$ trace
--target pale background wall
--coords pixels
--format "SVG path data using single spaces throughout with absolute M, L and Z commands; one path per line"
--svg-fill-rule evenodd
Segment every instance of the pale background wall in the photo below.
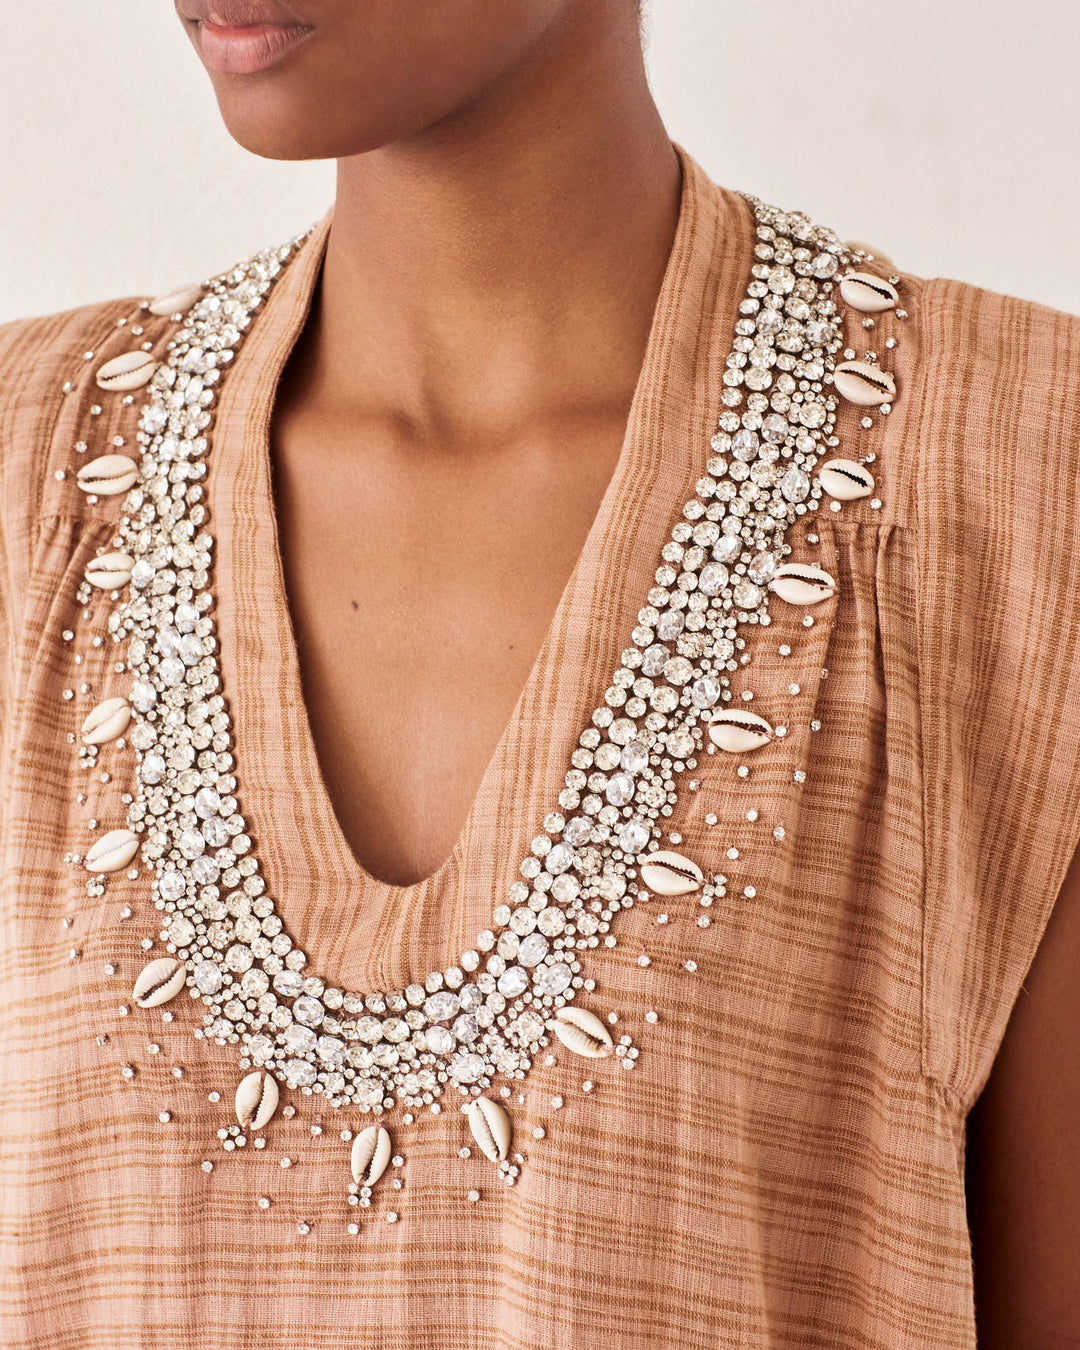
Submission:
M 650 77 L 671 133 L 722 183 L 807 212 L 848 236 L 875 242 L 909 271 L 958 277 L 1080 313 L 1080 162 L 1078 158 L 1080 7 L 1075 0 L 890 0 L 651 0 Z M 320 216 L 334 193 L 329 164 L 268 164 L 235 147 L 218 122 L 210 88 L 166 0 L 0 0 L 0 321 L 113 296 L 150 293 L 221 269 L 256 248 L 285 239 Z

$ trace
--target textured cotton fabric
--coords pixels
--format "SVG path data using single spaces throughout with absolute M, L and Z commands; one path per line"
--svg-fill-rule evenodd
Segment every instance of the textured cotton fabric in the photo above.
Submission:
M 193 1037 L 200 1006 L 183 995 L 164 1010 L 135 1007 L 130 988 L 147 959 L 165 953 L 145 867 L 115 874 L 95 897 L 80 859 L 101 833 L 121 825 L 136 782 L 131 746 L 105 745 L 92 768 L 79 758 L 78 728 L 94 704 L 131 686 L 107 629 L 109 597 L 75 600 L 85 565 L 113 536 L 123 497 L 87 498 L 74 481 L 79 465 L 99 453 L 133 453 L 139 405 L 93 384 L 101 362 L 146 341 L 161 356 L 175 324 L 126 299 L 0 328 L 0 1344 L 16 1350 L 544 1350 L 796 1350 L 969 1350 L 976 1341 L 963 1169 L 966 1114 L 981 1091 L 1080 834 L 1080 327 L 1074 318 L 962 284 L 902 276 L 906 322 L 886 315 L 871 334 L 849 313 L 846 340 L 861 353 L 872 344 L 900 388 L 893 411 L 867 431 L 844 405 L 838 454 L 874 453 L 875 496 L 803 515 L 788 535 L 795 561 L 817 561 L 838 580 L 838 594 L 808 610 L 774 601 L 771 626 L 744 633 L 751 658 L 731 679 L 786 736 L 754 756 L 703 755 L 668 824 L 682 853 L 727 878 L 727 894 L 705 910 L 694 895 L 640 904 L 616 917 L 617 945 L 584 954 L 597 989 L 580 999 L 641 1048 L 633 1072 L 551 1048 L 508 1101 L 524 1165 L 510 1188 L 475 1146 L 450 1090 L 441 1113 L 386 1117 L 401 1163 L 380 1180 L 369 1212 L 346 1204 L 349 1146 L 339 1135 L 371 1119 L 295 1091 L 255 1143 L 226 1152 L 216 1132 L 232 1124 L 238 1050 Z M 225 381 L 206 477 L 224 694 L 234 719 L 237 795 L 284 925 L 328 983 L 359 991 L 400 987 L 454 964 L 487 925 L 561 789 L 573 748 L 628 644 L 672 525 L 703 472 L 756 240 L 750 208 L 685 157 L 682 211 L 620 457 L 592 530 L 452 855 L 429 880 L 402 888 L 375 882 L 350 853 L 320 774 L 306 712 L 275 527 L 268 430 L 276 382 L 305 319 L 333 215 L 327 215 L 277 283 Z

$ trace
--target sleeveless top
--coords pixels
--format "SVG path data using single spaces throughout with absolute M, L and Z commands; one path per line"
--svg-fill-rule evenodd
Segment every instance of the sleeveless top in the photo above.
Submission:
M 430 879 L 400 888 L 373 880 L 350 853 L 321 776 L 307 717 L 276 532 L 267 430 L 276 384 L 308 311 L 333 213 L 306 235 L 185 293 L 91 306 L 0 328 L 0 1150 L 0 1343 L 23 1349 L 316 1350 L 846 1348 L 958 1350 L 976 1345 L 964 1177 L 965 1118 L 983 1086 L 1080 834 L 1080 323 L 1062 314 L 955 282 L 907 276 L 805 219 L 719 187 L 684 153 L 681 213 L 617 467 L 452 855 Z

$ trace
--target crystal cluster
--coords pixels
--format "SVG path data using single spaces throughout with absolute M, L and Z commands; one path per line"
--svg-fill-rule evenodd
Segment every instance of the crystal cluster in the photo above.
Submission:
M 768 623 L 769 584 L 788 551 L 784 533 L 799 515 L 816 508 L 822 491 L 812 475 L 824 448 L 836 444 L 832 373 L 841 339 L 832 283 L 851 254 L 833 233 L 749 199 L 757 219 L 756 259 L 724 374 L 723 407 L 704 473 L 672 530 L 621 663 L 577 744 L 558 800 L 491 922 L 456 964 L 400 991 L 360 993 L 327 986 L 289 936 L 266 889 L 239 804 L 231 723 L 221 684 L 210 581 L 212 551 L 203 486 L 216 393 L 266 294 L 303 239 L 260 254 L 222 278 L 189 311 L 152 379 L 140 423 L 140 481 L 127 495 L 117 543 L 135 560 L 128 590 L 109 619 L 114 639 L 127 640 L 139 788 L 128 821 L 152 869 L 164 943 L 187 965 L 190 994 L 205 1004 L 202 1035 L 240 1048 L 242 1065 L 264 1067 L 290 1085 L 366 1111 L 431 1104 L 448 1085 L 475 1097 L 499 1076 L 523 1078 L 558 1012 L 585 985 L 580 956 L 603 941 L 619 913 L 641 892 L 640 858 L 660 842 L 661 822 L 673 813 L 679 774 L 695 766 L 708 720 L 731 700 L 730 679 L 745 645 L 739 626 Z

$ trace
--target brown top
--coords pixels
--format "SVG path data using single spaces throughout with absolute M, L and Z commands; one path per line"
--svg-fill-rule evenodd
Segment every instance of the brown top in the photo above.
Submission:
M 0 328 L 0 1080 L 3 1084 L 0 1343 L 25 1350 L 227 1350 L 244 1343 L 270 1350 L 565 1350 L 715 1350 L 715 1346 L 959 1350 L 976 1344 L 962 1163 L 966 1127 L 1080 834 L 1080 472 L 1080 323 L 1060 313 L 949 281 L 901 278 L 906 320 L 884 313 L 870 337 L 847 311 L 845 340 L 862 355 L 870 342 L 900 388 L 892 413 L 861 429 L 862 409 L 842 404 L 836 453 L 868 462 L 875 494 L 801 515 L 788 534 L 793 560 L 819 562 L 839 592 L 813 607 L 775 602 L 730 680 L 785 735 L 754 755 L 704 754 L 683 787 L 664 842 L 728 881 L 707 909 L 693 893 L 627 908 L 586 957 L 596 989 L 582 999 L 641 1049 L 631 1074 L 616 1059 L 580 1060 L 554 1040 L 508 1097 L 521 1172 L 509 1187 L 475 1144 L 451 1092 L 441 1112 L 387 1113 L 396 1158 L 365 1207 L 348 1205 L 348 1131 L 372 1118 L 285 1087 L 277 1116 L 242 1145 L 231 1135 L 239 1049 L 192 1035 L 201 1009 L 185 996 L 163 1007 L 136 1007 L 131 987 L 148 958 L 166 955 L 145 863 L 89 881 L 82 859 L 97 836 L 123 826 L 136 763 L 126 738 L 87 752 L 77 733 L 90 708 L 131 688 L 108 630 L 111 597 L 81 587 L 85 565 L 113 539 L 125 498 L 81 492 L 74 474 L 96 454 L 133 454 L 141 399 L 95 386 L 101 363 L 146 341 L 160 357 L 178 324 L 124 300 Z M 683 208 L 621 454 L 596 520 L 453 854 L 430 880 L 400 888 L 373 880 L 350 854 L 319 772 L 303 698 L 275 530 L 267 429 L 275 385 L 306 315 L 331 221 L 328 214 L 272 289 L 222 386 L 205 477 L 222 682 L 233 723 L 237 796 L 284 927 L 327 981 L 352 990 L 398 989 L 452 964 L 488 925 L 562 788 L 574 747 L 629 643 L 671 527 L 704 471 L 756 242 L 751 208 L 684 158 Z

